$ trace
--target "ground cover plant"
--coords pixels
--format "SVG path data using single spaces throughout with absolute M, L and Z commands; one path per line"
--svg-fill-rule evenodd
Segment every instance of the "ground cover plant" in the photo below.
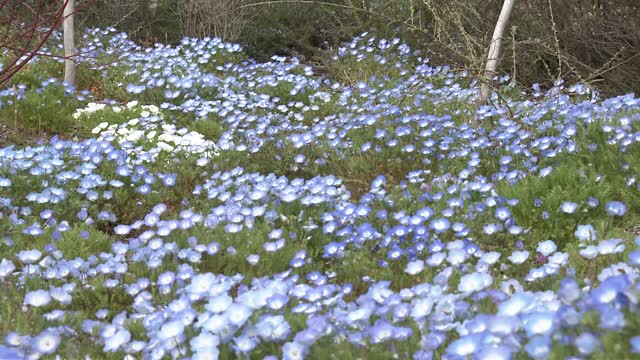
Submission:
M 24 128 L 40 123 L 57 135 L 27 146 L 6 146 L 0 150 L 0 287 L 0 359 L 61 358 L 319 359 L 398 358 L 428 359 L 633 358 L 639 353 L 640 239 L 635 236 L 640 221 L 640 101 L 631 94 L 602 100 L 594 90 L 579 85 L 523 90 L 505 84 L 475 115 L 474 103 L 479 86 L 468 74 L 432 64 L 398 39 L 377 39 L 365 34 L 335 51 L 332 71 L 340 77 L 321 76 L 294 58 L 275 57 L 262 64 L 243 55 L 243 48 L 214 38 L 184 39 L 178 46 L 141 47 L 111 29 L 87 31 L 85 53 L 109 55 L 115 51 L 127 53 L 110 66 L 86 68 L 81 82 L 87 89 L 73 89 L 53 78 L 54 58 L 36 58 L 16 86 L 0 91 L 0 115 L 10 127 L 16 111 Z M 469 127 L 469 119 L 477 114 L 480 128 Z

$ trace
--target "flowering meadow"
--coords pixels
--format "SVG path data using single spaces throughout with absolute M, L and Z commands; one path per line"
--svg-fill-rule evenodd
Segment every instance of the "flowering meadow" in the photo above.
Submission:
M 10 121 L 16 111 L 22 124 L 41 124 L 57 135 L 30 146 L 6 146 L 0 150 L 0 359 L 7 359 L 462 359 L 628 359 L 640 357 L 640 237 L 635 238 L 640 217 L 640 100 L 631 95 L 603 99 L 589 86 L 558 83 L 548 90 L 510 86 L 506 77 L 488 105 L 475 109 L 479 84 L 469 73 L 431 64 L 398 39 L 377 39 L 366 33 L 333 52 L 320 70 L 294 59 L 275 56 L 264 64 L 248 59 L 241 47 L 215 38 L 185 39 L 178 45 L 139 46 L 112 29 L 87 31 L 81 61 L 86 88 L 74 89 L 56 79 L 61 64 L 54 58 L 38 57 L 15 80 L 19 85 L 0 91 L 0 118 Z M 96 58 L 115 57 L 110 65 L 97 64 Z M 480 118 L 478 128 L 469 126 L 472 116 Z

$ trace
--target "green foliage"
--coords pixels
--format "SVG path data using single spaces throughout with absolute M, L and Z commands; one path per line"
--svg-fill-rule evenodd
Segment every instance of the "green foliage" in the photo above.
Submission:
M 163 110 L 163 113 L 166 119 L 167 119 L 179 129 L 182 128 L 186 128 L 189 132 L 193 131 L 203 135 L 204 139 L 216 142 L 219 140 L 226 128 L 223 122 L 212 114 L 208 114 L 206 118 L 197 118 L 194 113 L 187 113 L 179 111 Z
M 81 106 L 82 102 L 71 96 L 67 96 L 65 87 L 56 83 L 50 83 L 42 92 L 33 88 L 28 88 L 25 90 L 18 90 L 18 103 L 14 106 L 14 100 L 7 101 L 0 109 L 0 121 L 9 127 L 13 127 L 14 123 L 21 129 L 26 129 L 39 132 L 44 131 L 51 133 L 62 133 L 73 134 L 78 128 L 74 118 L 72 116 L 75 109 Z
M 512 186 L 506 180 L 498 184 L 499 191 L 507 197 L 521 199 L 512 212 L 521 226 L 533 229 L 531 237 L 541 239 L 551 238 L 564 245 L 573 241 L 573 233 L 579 224 L 593 224 L 601 238 L 606 238 L 615 235 L 622 235 L 620 230 L 640 222 L 640 210 L 639 191 L 637 187 L 626 185 L 630 175 L 639 169 L 637 160 L 640 155 L 640 148 L 635 144 L 621 152 L 616 146 L 606 144 L 606 135 L 602 129 L 603 121 L 597 120 L 579 129 L 576 138 L 577 151 L 573 154 L 562 153 L 551 160 L 547 159 L 539 167 L 554 166 L 551 174 L 545 177 L 529 176 Z M 605 213 L 603 204 L 595 208 L 588 207 L 587 202 L 590 198 L 601 199 L 616 199 L 626 203 L 629 215 L 625 223 L 617 219 L 613 219 Z M 559 206 L 567 200 L 578 204 L 578 209 L 571 215 L 562 213 Z M 630 165 L 629 171 L 621 171 L 625 163 Z M 537 198 L 542 202 L 540 207 L 533 206 Z M 543 218 L 544 211 L 551 215 L 548 221 Z M 590 144 L 598 144 L 594 150 L 588 148 Z

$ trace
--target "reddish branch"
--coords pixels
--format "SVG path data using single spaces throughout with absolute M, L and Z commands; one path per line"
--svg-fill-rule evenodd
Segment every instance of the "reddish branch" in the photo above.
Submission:
M 44 55 L 40 51 L 53 33 L 61 24 L 64 19 L 63 11 L 69 0 L 0 0 L 0 56 L 7 60 L 0 70 L 0 88 L 6 87 L 13 76 L 28 64 L 30 60 L 37 55 Z M 89 5 L 91 0 L 76 9 L 76 13 Z

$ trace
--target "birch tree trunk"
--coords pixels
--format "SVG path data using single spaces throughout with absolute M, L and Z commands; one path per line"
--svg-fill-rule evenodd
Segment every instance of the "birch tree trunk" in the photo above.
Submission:
M 64 47 L 65 63 L 64 80 L 75 87 L 76 85 L 76 73 L 75 54 L 76 54 L 74 33 L 75 29 L 74 21 L 75 11 L 75 0 L 62 0 L 67 2 L 63 12 L 63 37 Z
M 489 80 L 493 79 L 496 74 L 496 69 L 499 59 L 502 39 L 505 28 L 509 20 L 515 0 L 504 0 L 502 8 L 494 30 L 483 76 Z M 491 94 L 491 87 L 485 80 L 481 86 L 480 94 L 477 103 L 478 107 L 485 104 Z

